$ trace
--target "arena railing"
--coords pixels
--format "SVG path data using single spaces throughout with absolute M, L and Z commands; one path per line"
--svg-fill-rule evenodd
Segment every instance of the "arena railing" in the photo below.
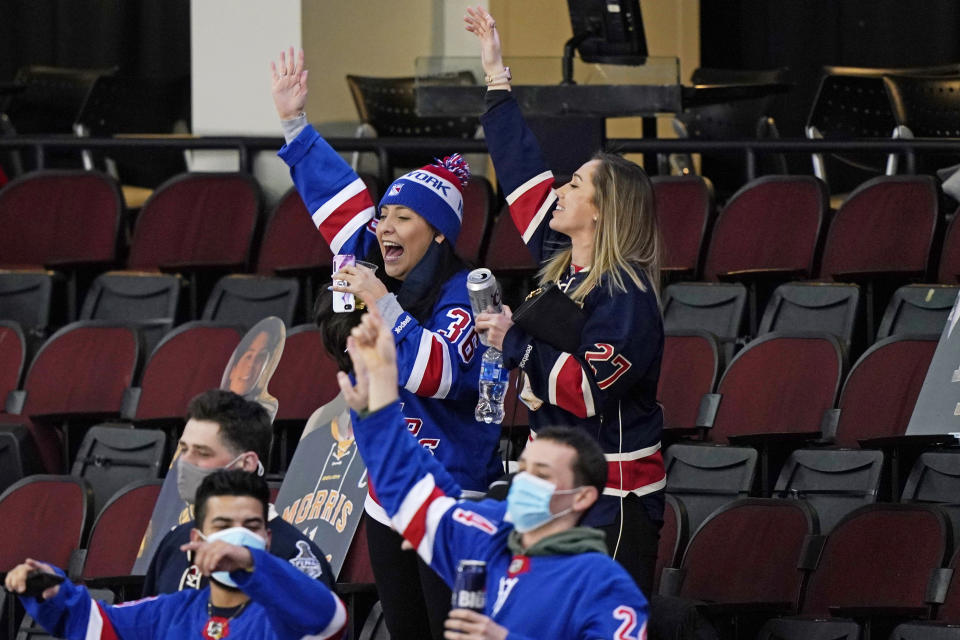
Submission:
M 665 139 L 610 138 L 605 143 L 606 149 L 620 152 L 653 154 L 690 153 L 726 153 L 743 155 L 747 174 L 752 179 L 757 174 L 757 156 L 770 153 L 806 154 L 857 151 L 901 154 L 905 158 L 904 174 L 915 173 L 917 156 L 921 154 L 960 154 L 960 139 L 818 140 L 793 139 L 718 141 Z M 240 169 L 251 174 L 255 152 L 280 149 L 284 141 L 278 137 L 211 137 L 179 138 L 135 137 L 111 138 L 79 138 L 63 136 L 15 136 L 0 138 L 0 150 L 19 149 L 32 150 L 36 168 L 44 168 L 47 151 L 132 149 L 229 150 L 238 152 Z M 488 150 L 483 139 L 441 138 L 340 138 L 327 138 L 334 150 L 376 153 L 381 180 L 390 181 L 389 152 L 424 150 L 434 152 L 455 148 L 462 153 L 484 153 Z

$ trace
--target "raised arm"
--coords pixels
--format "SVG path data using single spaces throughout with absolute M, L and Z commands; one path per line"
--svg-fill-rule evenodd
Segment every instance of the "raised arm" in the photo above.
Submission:
M 554 177 L 544 159 L 538 142 L 525 121 L 517 103 L 510 95 L 510 75 L 503 63 L 500 39 L 494 18 L 482 7 L 468 9 L 465 18 L 467 30 L 476 35 L 481 46 L 481 57 L 488 87 L 487 100 L 487 111 L 481 118 L 490 155 L 496 170 L 498 181 L 507 197 L 511 217 L 533 257 L 538 263 L 548 258 L 555 250 L 568 244 L 568 239 L 549 229 L 548 223 L 557 199 L 553 191 Z
M 307 80 L 308 76 L 302 48 L 295 56 L 293 47 L 282 53 L 278 62 L 271 62 L 271 91 L 278 115 L 281 119 L 286 143 L 278 154 L 290 167 L 291 176 L 315 224 L 334 253 L 349 253 L 363 259 L 376 243 L 374 228 L 375 206 L 362 180 L 307 122 L 304 109 L 308 92 Z

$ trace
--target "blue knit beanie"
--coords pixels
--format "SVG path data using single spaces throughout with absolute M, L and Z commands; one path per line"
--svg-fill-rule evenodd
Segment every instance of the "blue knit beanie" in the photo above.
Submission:
M 411 171 L 395 180 L 389 187 L 378 205 L 382 207 L 389 204 L 406 206 L 417 213 L 447 238 L 451 244 L 455 244 L 461 228 L 463 209 L 463 188 L 469 180 L 470 175 L 469 166 L 460 154 L 453 154 L 424 167 Z

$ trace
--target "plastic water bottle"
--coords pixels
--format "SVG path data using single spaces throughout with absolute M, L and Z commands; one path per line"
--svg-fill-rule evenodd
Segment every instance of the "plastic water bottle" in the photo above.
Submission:
M 509 372 L 503 367 L 501 351 L 491 346 L 483 353 L 479 381 L 479 397 L 475 413 L 475 417 L 477 421 L 500 424 L 504 416 L 504 400 L 509 378 Z
M 503 368 L 501 351 L 490 346 L 482 355 L 479 383 L 479 397 L 475 412 L 476 421 L 501 424 L 504 414 L 504 398 L 510 373 Z M 468 275 L 467 284 L 468 293 L 474 316 L 482 312 L 500 313 L 502 309 L 499 285 L 489 269 L 482 268 L 471 271 Z M 481 341 L 486 345 L 485 336 L 480 335 Z

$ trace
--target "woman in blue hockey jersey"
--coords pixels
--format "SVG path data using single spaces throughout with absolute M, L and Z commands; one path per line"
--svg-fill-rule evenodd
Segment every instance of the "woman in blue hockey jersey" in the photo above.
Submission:
M 514 325 L 508 308 L 503 314 L 478 314 L 476 329 L 487 332 L 488 343 L 502 349 L 505 366 L 523 370 L 525 382 L 521 397 L 531 410 L 531 430 L 548 426 L 581 426 L 598 440 L 608 458 L 608 479 L 604 494 L 582 523 L 604 529 L 611 554 L 626 567 L 645 593 L 650 594 L 662 517 L 665 476 L 660 447 L 663 415 L 655 399 L 663 347 L 663 329 L 658 297 L 661 253 L 651 184 L 641 167 L 616 155 L 599 153 L 579 168 L 568 183 L 554 190 L 554 179 L 510 91 L 511 73 L 503 64 L 500 43 L 493 17 L 482 8 L 467 9 L 466 26 L 480 41 L 487 86 L 487 110 L 482 119 L 487 144 L 514 221 L 533 257 L 541 264 L 540 283 L 553 282 L 581 307 L 586 320 L 574 352 L 566 352 Z
M 334 289 L 351 293 L 367 306 L 376 306 L 391 327 L 398 351 L 400 397 L 410 433 L 430 450 L 464 490 L 482 492 L 503 471 L 497 454 L 500 426 L 477 423 L 475 417 L 481 349 L 474 327 L 466 286 L 467 268 L 452 250 L 460 229 L 463 209 L 462 189 L 470 173 L 458 154 L 405 174 L 392 183 L 376 207 L 362 180 L 306 121 L 307 74 L 302 49 L 296 57 L 292 48 L 272 64 L 272 92 L 287 143 L 278 154 L 289 165 L 293 180 L 317 227 L 335 254 L 349 254 L 380 266 L 385 279 L 360 266 L 342 268 L 333 279 L 347 283 Z M 401 538 L 389 528 L 389 519 L 374 497 L 368 497 L 365 507 L 371 559 L 391 638 L 442 637 L 442 623 L 449 605 L 449 590 L 427 567 L 400 549 Z M 334 334 L 346 324 L 325 306 L 318 320 Z M 344 343 L 333 347 L 342 353 Z

